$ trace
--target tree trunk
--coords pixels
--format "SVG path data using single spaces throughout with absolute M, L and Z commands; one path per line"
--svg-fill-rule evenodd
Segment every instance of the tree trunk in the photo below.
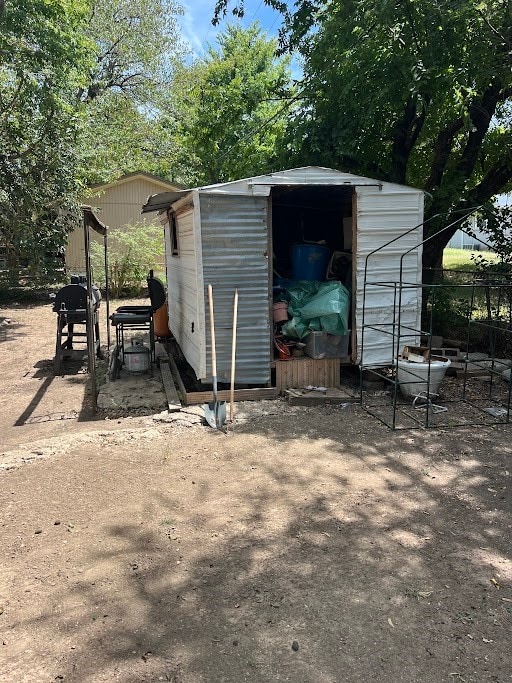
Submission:
M 10 288 L 19 287 L 20 281 L 19 273 L 20 267 L 19 260 L 16 253 L 12 250 L 8 248 L 7 253 L 8 281 L 8 284 Z
M 438 239 L 434 239 L 424 244 L 423 251 L 423 283 L 428 285 L 433 283 L 439 279 L 442 274 L 442 262 L 444 249 L 451 236 L 445 241 L 443 235 L 443 240 Z

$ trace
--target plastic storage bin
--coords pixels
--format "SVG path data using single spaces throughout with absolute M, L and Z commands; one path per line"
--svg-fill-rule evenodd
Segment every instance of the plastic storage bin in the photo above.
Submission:
M 312 331 L 304 338 L 306 355 L 314 359 L 329 359 L 346 357 L 348 353 L 350 334 L 339 336 L 320 331 Z
M 331 255 L 331 251 L 327 246 L 316 244 L 298 244 L 293 247 L 292 255 L 293 279 L 298 280 L 315 280 L 322 281 L 326 280 L 327 269 Z

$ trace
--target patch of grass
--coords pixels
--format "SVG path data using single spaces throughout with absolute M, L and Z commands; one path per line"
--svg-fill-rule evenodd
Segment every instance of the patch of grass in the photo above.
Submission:
M 169 526 L 174 524 L 175 523 L 173 519 L 169 518 L 164 518 L 159 521 L 160 526 Z
M 471 257 L 474 254 L 482 254 L 490 261 L 498 261 L 499 259 L 498 255 L 493 252 L 478 252 L 464 249 L 446 248 L 443 253 L 443 268 L 449 270 L 454 270 L 471 271 L 475 270 L 475 264 Z

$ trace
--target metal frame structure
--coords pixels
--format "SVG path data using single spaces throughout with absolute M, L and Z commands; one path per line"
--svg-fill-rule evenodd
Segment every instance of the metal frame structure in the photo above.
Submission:
M 93 411 L 97 411 L 97 393 L 96 370 L 96 363 L 95 359 L 96 355 L 94 329 L 94 302 L 92 286 L 92 270 L 90 248 L 90 237 L 89 230 L 92 229 L 98 234 L 103 236 L 105 272 L 106 302 L 107 336 L 108 351 L 110 347 L 109 308 L 108 256 L 108 242 L 107 237 L 108 229 L 96 216 L 91 207 L 85 206 L 82 207 L 83 217 L 84 240 L 85 254 L 85 261 L 87 284 L 87 308 L 86 325 L 88 360 L 88 370 L 91 382 L 91 394 Z
M 403 281 L 403 261 L 408 254 L 423 247 L 433 236 L 427 238 L 414 247 L 404 252 L 401 257 L 399 279 L 393 282 L 375 282 L 370 279 L 370 258 L 417 228 L 417 227 L 372 251 L 366 256 L 363 296 L 360 378 L 360 402 L 365 411 L 393 430 L 425 428 L 448 428 L 511 423 L 512 381 L 508 381 L 508 389 L 500 378 L 496 381 L 503 369 L 495 360 L 497 338 L 503 338 L 512 349 L 512 281 L 505 282 L 492 278 L 481 279 L 474 273 L 472 281 L 466 284 L 422 284 Z M 412 403 L 401 395 L 397 369 L 404 339 L 416 338 L 419 344 L 422 337 L 427 337 L 429 353 L 432 349 L 433 317 L 436 302 L 442 290 L 448 288 L 469 296 L 465 346 L 469 350 L 475 330 L 485 330 L 488 335 L 490 352 L 485 369 L 489 374 L 488 386 L 484 392 L 480 386 L 479 398 L 473 398 L 471 388 L 472 379 L 468 369 L 470 362 L 465 356 L 463 381 L 460 387 L 460 395 L 455 397 L 439 396 L 432 390 L 429 362 L 426 383 L 424 376 L 410 374 L 426 385 L 418 405 L 416 398 Z M 393 341 L 393 357 L 387 365 L 364 365 L 364 337 L 367 330 L 377 331 L 381 334 L 391 336 Z M 369 287 L 388 290 L 393 302 L 388 322 L 368 324 L 365 320 L 366 294 Z M 423 316 L 422 326 L 416 329 L 402 322 L 402 305 L 406 292 L 417 291 L 422 295 L 417 299 L 422 301 L 425 294 L 429 294 L 428 316 Z M 392 389 L 374 398 L 364 391 L 363 376 L 365 372 L 386 383 Z M 475 317 L 475 301 L 478 295 L 486 301 L 487 319 Z M 463 222 L 482 207 L 475 207 L 464 212 L 462 216 L 440 231 L 448 230 Z M 509 322 L 505 327 L 501 323 L 502 316 Z M 480 243 L 489 246 L 485 241 L 475 238 Z M 472 366 L 479 362 L 471 361 Z

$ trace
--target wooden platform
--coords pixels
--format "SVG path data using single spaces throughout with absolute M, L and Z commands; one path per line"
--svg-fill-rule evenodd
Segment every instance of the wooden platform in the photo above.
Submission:
M 360 399 L 352 393 L 343 389 L 328 388 L 324 391 L 319 391 L 302 389 L 289 389 L 285 391 L 290 406 L 315 406 L 329 404 L 339 404 L 343 405 L 359 403 Z
M 329 388 L 340 388 L 340 371 L 341 363 L 340 359 L 327 359 L 317 360 L 305 357 L 304 358 L 276 361 L 275 365 L 276 373 L 276 388 L 280 394 L 284 393 L 286 389 L 295 388 L 300 388 L 310 386 L 319 386 Z
M 169 412 L 175 412 L 181 410 L 182 404 L 175 385 L 175 381 L 170 366 L 170 358 L 162 344 L 158 342 L 155 345 L 155 352 L 156 358 L 159 364 Z
M 234 400 L 236 402 L 241 401 L 266 400 L 276 399 L 279 394 L 278 390 L 274 387 L 264 388 L 241 389 L 235 390 Z M 199 405 L 212 401 L 212 391 L 207 391 L 203 392 L 187 392 L 185 402 L 186 406 Z M 230 394 L 229 390 L 223 390 L 218 392 L 218 400 L 223 401 L 230 401 Z
M 212 401 L 212 391 L 187 391 L 173 357 L 168 355 L 169 367 L 179 392 L 182 402 L 185 406 L 200 405 Z M 274 399 L 278 397 L 279 393 L 275 387 L 264 388 L 242 389 L 235 389 L 234 402 L 270 399 Z M 218 392 L 218 399 L 221 401 L 230 401 L 230 394 L 229 390 L 222 390 Z
M 328 389 L 340 389 L 340 371 L 342 359 L 322 359 L 318 360 L 306 357 L 281 361 L 275 360 L 276 387 L 264 387 L 244 389 L 235 389 L 234 401 L 272 400 L 285 393 L 287 389 L 298 389 L 310 386 L 324 387 Z M 157 358 L 161 361 L 167 362 L 174 381 L 178 389 L 179 397 L 185 406 L 199 405 L 212 401 L 212 391 L 188 391 L 185 385 L 172 355 L 168 355 L 164 348 L 157 344 L 156 348 Z M 349 394 L 329 392 L 329 398 L 334 402 L 351 401 Z M 219 401 L 230 401 L 230 390 L 220 390 L 218 394 Z

